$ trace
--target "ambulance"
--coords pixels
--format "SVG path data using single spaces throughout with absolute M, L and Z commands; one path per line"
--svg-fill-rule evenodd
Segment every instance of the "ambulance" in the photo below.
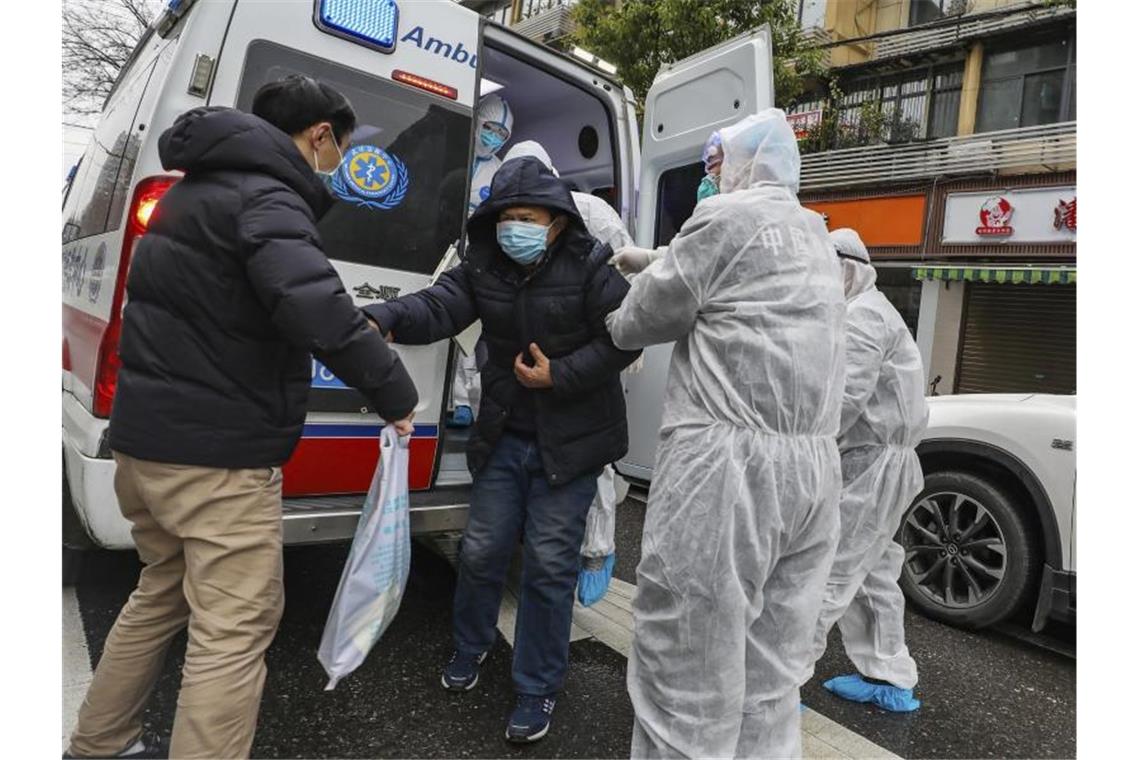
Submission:
M 773 104 L 770 35 L 765 27 L 661 69 L 647 97 L 644 130 L 640 130 L 631 92 L 588 61 L 544 47 L 449 0 L 171 0 L 131 54 L 104 106 L 100 120 L 64 194 L 62 255 L 63 327 L 62 363 L 63 546 L 128 548 L 134 545 L 116 500 L 107 430 L 115 392 L 126 280 L 131 256 L 160 198 L 180 177 L 161 169 L 157 140 L 182 112 L 205 105 L 248 109 L 260 85 L 296 72 L 323 80 L 349 97 L 360 123 L 332 186 L 338 202 L 319 224 L 325 251 L 359 307 L 427 287 L 454 243 L 463 240 L 475 137 L 473 115 L 481 96 L 494 92 L 506 99 L 515 117 L 510 143 L 535 139 L 548 150 L 562 177 L 579 190 L 605 197 L 618 211 L 640 246 L 666 245 L 691 212 L 703 170 L 699 156 L 709 132 Z M 381 422 L 367 400 L 314 360 L 308 411 L 302 439 L 284 469 L 284 534 L 287 544 L 335 541 L 351 537 L 376 463 Z M 466 431 L 444 427 L 457 348 L 449 341 L 427 346 L 396 346 L 420 393 L 410 460 L 411 523 L 414 534 L 453 533 L 464 527 L 471 480 L 463 456 Z M 648 350 L 644 369 L 627 388 L 636 435 L 621 470 L 637 478 L 650 472 L 670 347 Z

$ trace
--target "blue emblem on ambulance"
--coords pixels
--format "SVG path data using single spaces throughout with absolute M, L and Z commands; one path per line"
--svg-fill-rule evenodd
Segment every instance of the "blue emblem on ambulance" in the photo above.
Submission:
M 333 178 L 332 189 L 335 195 L 344 201 L 373 209 L 388 210 L 399 206 L 406 194 L 409 182 L 408 170 L 401 160 L 378 147 L 369 145 L 361 145 L 349 150 Z
M 479 196 L 481 200 L 485 201 L 490 197 L 491 191 L 490 186 L 482 186 L 479 191 Z

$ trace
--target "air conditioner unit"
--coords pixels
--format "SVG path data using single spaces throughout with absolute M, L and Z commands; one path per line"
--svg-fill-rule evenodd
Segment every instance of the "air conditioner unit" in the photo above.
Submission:
M 972 12 L 974 8 L 974 0 L 950 0 L 946 8 L 946 15 L 951 16 L 961 16 Z

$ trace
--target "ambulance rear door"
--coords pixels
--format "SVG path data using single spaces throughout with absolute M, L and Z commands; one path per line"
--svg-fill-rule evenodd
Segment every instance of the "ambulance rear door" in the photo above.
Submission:
M 638 245 L 651 248 L 668 244 L 695 207 L 697 187 L 704 174 L 701 153 L 710 133 L 775 104 L 770 31 L 765 26 L 660 69 L 646 97 L 642 136 L 640 180 L 634 236 Z M 645 351 L 644 368 L 627 379 L 630 449 L 618 468 L 623 474 L 650 481 L 661 421 L 666 377 L 672 350 L 672 344 L 652 347 Z
M 452 243 L 461 239 L 470 164 L 473 105 L 476 91 L 479 15 L 447 0 L 319 0 L 269 4 L 250 0 L 237 1 L 217 65 L 208 103 L 249 110 L 258 87 L 290 74 L 305 74 L 327 83 L 347 96 L 357 113 L 358 126 L 331 186 L 338 203 L 318 224 L 325 250 L 358 306 L 374 304 L 425 288 Z M 286 496 L 367 492 L 377 458 L 380 423 L 367 400 L 314 360 L 309 410 L 302 441 L 284 471 Z M 437 470 L 441 422 L 448 381 L 448 340 L 428 346 L 396 346 L 420 393 L 408 480 L 413 490 L 430 488 Z

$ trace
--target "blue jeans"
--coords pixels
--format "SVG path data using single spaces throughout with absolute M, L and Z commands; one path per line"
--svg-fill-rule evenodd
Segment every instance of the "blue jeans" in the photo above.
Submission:
M 537 441 L 505 433 L 484 469 L 475 477 L 468 521 L 461 545 L 453 618 L 456 649 L 473 655 L 489 650 L 494 642 L 498 615 L 508 569 L 521 533 L 524 548 L 521 596 L 516 624 L 513 675 L 517 693 L 542 696 L 561 691 L 567 670 L 573 604 L 587 513 L 595 494 L 598 472 L 589 473 L 563 485 L 552 488 L 545 478 Z

